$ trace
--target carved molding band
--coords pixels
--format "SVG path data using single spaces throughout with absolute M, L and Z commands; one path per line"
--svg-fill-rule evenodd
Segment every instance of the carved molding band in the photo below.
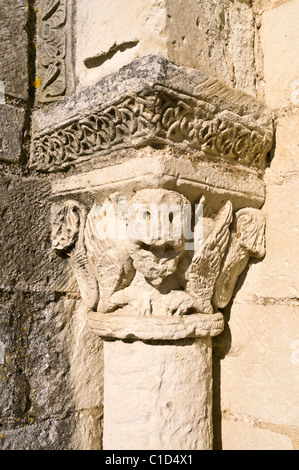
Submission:
M 33 142 L 31 167 L 41 171 L 53 171 L 65 168 L 77 162 L 115 150 L 126 148 L 138 148 L 148 145 L 173 145 L 186 149 L 196 150 L 199 157 L 221 160 L 258 169 L 264 169 L 266 156 L 270 149 L 273 135 L 272 130 L 262 131 L 254 122 L 250 125 L 242 117 L 231 111 L 224 111 L 215 105 L 194 96 L 187 95 L 162 86 L 156 86 L 150 90 L 142 92 L 135 96 L 126 97 L 116 104 L 81 117 L 74 118 L 36 137 Z
M 70 47 L 69 40 L 69 25 L 71 17 L 71 7 L 68 0 L 40 0 L 39 4 L 37 44 L 37 77 L 40 83 L 37 94 L 37 97 L 40 102 L 49 102 L 56 101 L 66 94 L 70 77 L 67 76 L 68 71 L 68 67 L 67 63 L 72 61 L 68 56 Z

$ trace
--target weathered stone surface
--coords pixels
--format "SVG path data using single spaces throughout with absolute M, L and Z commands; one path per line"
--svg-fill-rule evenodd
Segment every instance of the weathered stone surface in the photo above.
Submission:
M 4 82 L 6 94 L 18 98 L 26 100 L 28 96 L 28 40 L 26 32 L 26 26 L 28 13 L 27 0 L 6 0 L 1 2 L 0 28 L 1 32 L 0 55 L 0 80 Z
M 136 191 L 146 188 L 162 188 L 182 192 L 192 204 L 199 202 L 200 197 L 203 193 L 214 211 L 218 211 L 230 198 L 235 210 L 248 206 L 260 208 L 264 202 L 265 194 L 264 182 L 259 176 L 252 172 L 242 171 L 238 168 L 227 168 L 216 164 L 210 165 L 209 162 L 193 161 L 170 151 L 153 151 L 145 148 L 140 154 L 140 158 L 131 159 L 125 163 L 72 176 L 60 180 L 53 181 L 52 186 L 53 199 L 67 198 L 71 199 L 78 195 L 82 198 L 88 194 L 92 195 L 98 202 L 103 203 L 113 191 L 119 192 L 130 199 Z
M 52 253 L 50 241 L 51 229 L 51 211 L 50 200 L 51 188 L 49 183 L 45 180 L 39 180 L 32 178 L 20 178 L 16 176 L 1 176 L 0 181 L 1 194 L 0 203 L 1 222 L 0 249 L 1 256 L 0 271 L 0 288 L 8 290 L 16 289 L 18 290 L 40 292 L 76 292 L 78 288 L 66 261 L 58 258 Z
M 271 169 L 275 172 L 290 172 L 294 174 L 295 171 L 299 171 L 299 162 L 298 158 L 299 148 L 299 113 L 295 112 L 287 116 L 282 117 L 277 120 L 276 127 L 276 142 L 274 155 L 271 164 Z
M 50 102 L 59 100 L 63 96 L 73 91 L 73 30 L 72 32 L 74 18 L 73 13 L 73 2 L 69 0 L 59 0 L 56 2 L 49 2 L 46 0 L 38 0 L 37 5 L 37 53 L 36 70 L 38 85 L 37 96 L 37 100 L 41 102 Z
M 299 37 L 299 0 L 293 0 L 283 4 L 276 8 L 267 11 L 263 13 L 262 18 L 261 37 L 264 60 L 265 94 L 266 102 L 273 108 L 282 108 L 293 105 L 298 106 L 299 102 L 299 57 L 297 48 Z
M 189 0 L 181 2 L 174 1 L 167 1 L 167 24 L 166 28 L 167 46 L 167 57 L 177 64 L 203 70 L 212 75 L 241 90 L 255 95 L 254 76 L 254 33 L 252 12 L 249 1 L 239 2 L 228 2 L 224 0 Z
M 149 344 L 141 342 L 127 343 L 119 341 L 104 343 L 105 366 L 104 421 L 104 439 L 103 444 L 105 450 L 150 450 L 154 449 L 181 450 L 207 450 L 211 448 L 212 439 L 211 416 L 211 346 L 210 339 L 196 341 L 182 342 L 175 344 Z
M 96 445 L 101 448 L 102 384 L 101 341 L 90 332 L 80 310 L 80 305 L 73 300 L 64 300 L 54 303 L 55 296 L 42 294 L 15 294 L 1 293 L 1 336 L 6 345 L 6 363 L 0 367 L 0 417 L 2 438 L 0 444 L 2 449 L 48 450 L 87 449 L 92 448 Z
M 4 104 L 0 104 L 0 160 L 12 163 L 17 163 L 20 159 L 22 151 L 23 128 L 24 128 L 25 113 L 24 109 Z
M 150 54 L 162 55 L 177 64 L 203 70 L 224 81 L 254 95 L 254 34 L 252 12 L 249 2 L 234 2 L 203 0 L 186 0 L 179 2 L 172 0 L 155 1 L 151 0 L 134 0 L 128 3 L 115 0 L 111 1 L 108 9 L 105 2 L 97 0 L 87 1 L 83 0 L 79 2 L 77 20 L 78 28 L 76 70 L 80 87 L 96 83 L 100 78 L 141 57 Z M 112 31 L 110 24 L 115 25 Z
M 77 41 L 76 68 L 77 76 L 82 86 L 94 84 L 102 77 L 116 71 L 121 67 L 144 55 L 153 54 L 162 54 L 166 49 L 166 39 L 165 34 L 166 18 L 165 1 L 159 2 L 152 0 L 134 0 L 129 3 L 111 0 L 107 9 L 107 2 L 100 0 L 82 0 L 78 5 L 77 10 L 78 36 Z M 112 30 L 110 24 L 114 25 Z
M 299 308 L 297 304 L 265 301 L 264 305 L 256 301 L 250 304 L 240 304 L 235 302 L 231 308 L 228 326 L 219 341 L 222 348 L 222 354 L 227 354 L 221 362 L 221 406 L 223 411 L 228 410 L 234 414 L 245 417 L 250 416 L 267 422 L 297 427 L 299 420 L 297 398 L 299 390 L 298 369 L 299 365 L 298 356 L 298 316 Z
M 267 429 L 262 429 L 255 426 L 251 423 L 246 421 L 246 418 L 244 422 L 240 421 L 226 420 L 222 420 L 222 438 L 223 450 L 263 450 L 261 451 L 270 450 L 294 450 L 291 439 L 288 436 L 271 431 Z M 245 436 L 245 439 L 241 438 Z

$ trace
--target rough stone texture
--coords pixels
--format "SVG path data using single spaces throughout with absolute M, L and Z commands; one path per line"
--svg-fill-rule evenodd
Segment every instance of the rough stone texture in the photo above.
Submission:
M 167 2 L 167 26 L 166 31 L 168 51 L 168 58 L 178 64 L 201 69 L 225 82 L 254 95 L 255 91 L 254 62 L 254 33 L 252 12 L 248 1 L 227 2 L 226 0 L 188 0 L 183 2 L 171 1 Z
M 154 449 L 181 450 L 207 450 L 211 448 L 211 423 L 209 419 L 212 402 L 211 375 L 211 341 L 205 340 L 156 345 L 139 342 L 125 343 L 120 341 L 104 343 L 105 366 L 104 421 L 104 439 L 103 444 L 105 450 L 150 450 Z
M 0 445 L 2 449 L 51 449 L 91 449 L 96 450 L 101 448 L 102 392 L 102 380 L 101 341 L 89 331 L 86 318 L 74 300 L 58 300 L 64 292 L 73 297 L 78 297 L 78 286 L 66 261 L 53 255 L 50 240 L 51 231 L 50 186 L 46 180 L 5 175 L 1 177 L 1 267 L 0 271 L 1 321 L 0 339 L 5 346 L 5 362 L 0 367 L 0 408 L 1 434 Z
M 229 420 L 223 420 L 222 425 L 224 438 L 223 441 L 223 447 L 227 450 L 259 450 L 263 451 L 270 450 L 272 451 L 277 450 L 293 450 L 292 439 L 289 437 L 267 429 L 262 429 L 249 422 L 244 422 Z M 245 435 L 245 439 L 241 437 Z
M 262 14 L 261 39 L 264 58 L 265 97 L 268 104 L 273 108 L 281 108 L 293 105 L 299 106 L 299 64 L 298 51 L 296 46 L 299 40 L 299 0 L 293 0 L 267 11 Z
M 28 98 L 28 50 L 26 28 L 28 9 L 26 0 L 6 0 L 1 2 L 0 28 L 1 32 L 1 37 L 0 48 L 1 52 L 0 57 L 0 79 L 5 83 L 5 93 L 11 96 L 25 100 Z
M 65 261 L 54 256 L 51 250 L 50 237 L 51 233 L 50 184 L 45 180 L 39 180 L 32 178 L 21 178 L 17 176 L 1 176 L 0 180 L 1 194 L 0 204 L 1 222 L 1 236 L 0 251 L 1 255 L 0 274 L 0 288 L 8 290 L 30 291 L 37 292 L 76 292 L 78 289 Z
M 21 156 L 22 150 L 22 143 L 25 114 L 24 109 L 5 104 L 0 104 L 0 160 L 12 163 L 18 162 Z
M 97 82 L 103 76 L 145 55 L 158 53 L 179 65 L 193 67 L 254 95 L 256 82 L 260 94 L 278 115 L 276 141 L 265 177 L 267 195 L 263 212 L 267 221 L 267 253 L 263 262 L 251 262 L 239 280 L 233 301 L 225 310 L 227 325 L 223 335 L 214 340 L 214 385 L 218 401 L 215 405 L 214 424 L 220 449 L 299 449 L 297 399 L 298 393 L 298 249 L 298 135 L 299 74 L 298 63 L 298 0 L 213 1 L 209 0 L 160 1 L 108 2 L 79 0 L 78 4 L 77 33 L 77 65 L 78 91 Z M 51 250 L 50 182 L 43 174 L 36 178 L 25 175 L 18 165 L 22 144 L 20 137 L 24 127 L 25 137 L 29 137 L 30 105 L 23 120 L 29 83 L 35 79 L 33 59 L 34 14 L 28 17 L 26 1 L 1 1 L 0 79 L 6 86 L 6 104 L 0 122 L 10 140 L 1 139 L 0 144 L 6 147 L 6 154 L 2 154 L 0 189 L 1 242 L 0 285 L 0 446 L 1 450 L 40 449 L 100 449 L 102 437 L 102 342 L 89 331 L 85 307 L 79 300 L 79 287 L 66 259 L 56 257 Z M 193 421 L 195 409 L 184 399 L 200 393 L 200 387 L 188 387 L 190 374 L 199 355 L 194 345 L 166 346 L 140 343 L 135 343 L 136 351 L 142 353 L 131 362 L 113 363 L 124 385 L 119 393 L 124 393 L 127 406 L 120 409 L 118 416 L 111 414 L 111 425 L 115 426 L 121 443 L 127 431 L 127 415 L 121 423 L 119 417 L 132 410 L 131 391 L 124 371 L 132 371 L 142 382 L 137 394 L 151 398 L 142 403 L 139 416 L 154 416 L 155 397 L 161 396 L 161 422 L 153 420 L 156 427 L 183 420 L 182 404 Z M 218 191 L 215 204 L 218 211 L 232 181 L 238 193 L 234 195 L 234 209 L 245 207 L 248 200 L 259 209 L 264 199 L 264 186 L 258 174 L 246 168 L 238 179 L 232 167 L 213 163 L 213 173 L 205 173 L 207 162 L 202 160 L 196 167 L 202 178 L 207 177 L 204 193 L 209 196 Z M 74 100 L 64 100 L 61 106 L 44 105 L 41 111 L 34 113 L 34 139 L 59 125 L 63 121 L 67 125 L 78 116 L 83 118 L 99 104 L 98 87 L 93 94 L 85 91 Z M 181 154 L 157 147 L 117 150 L 101 160 L 74 166 L 69 173 L 85 172 L 138 157 L 142 171 L 152 157 L 183 159 Z M 111 98 L 134 90 L 132 78 L 151 84 L 147 74 L 148 62 L 139 77 L 136 71 L 122 80 L 122 89 L 117 90 L 116 75 L 108 81 L 101 111 L 111 104 Z M 163 387 L 159 390 L 158 381 L 148 381 L 148 349 L 153 355 L 153 375 L 166 357 L 172 367 L 165 367 Z M 128 354 L 131 344 L 116 342 L 108 345 Z M 188 151 L 186 155 L 190 166 L 184 176 L 192 176 L 194 154 Z M 84 144 L 89 148 L 93 146 L 88 120 Z M 169 402 L 177 403 L 179 390 L 183 391 L 183 399 L 173 410 Z M 61 203 L 63 184 L 58 183 L 59 192 L 54 203 Z M 192 357 L 185 348 L 193 349 L 195 362 L 184 368 Z M 139 431 L 145 423 L 133 414 Z M 229 108 L 223 94 L 221 100 L 224 112 Z M 171 176 L 174 187 L 185 185 Z M 30 0 L 28 4 L 31 14 L 37 4 Z M 107 371 L 113 386 L 118 379 Z M 147 427 L 143 435 L 137 434 L 136 443 L 148 433 Z M 259 120 L 262 113 L 259 104 L 255 114 Z M 168 387 L 176 378 L 177 390 Z M 117 172 L 114 168 L 110 175 L 112 180 Z M 170 175 L 162 170 L 160 178 Z M 170 118 L 166 124 L 178 124 Z M 186 380 L 182 384 L 179 369 Z M 86 177 L 77 175 L 78 183 Z M 182 361 L 175 354 L 180 349 Z M 49 2 L 56 8 L 60 2 Z
M 129 7 L 126 2 L 112 1 L 107 9 L 106 2 L 97 0 L 78 2 L 77 72 L 80 87 L 96 83 L 98 79 L 149 53 L 162 55 L 177 64 L 204 70 L 214 76 L 255 95 L 254 78 L 254 35 L 253 20 L 250 2 L 244 1 L 231 2 L 226 0 L 187 0 L 180 2 L 173 0 L 135 0 L 130 2 Z M 113 22 L 113 32 L 110 27 Z
M 26 450 L 65 450 L 69 449 L 86 450 L 101 448 L 101 418 L 102 414 L 101 369 L 101 343 L 96 336 L 92 335 L 86 326 L 79 307 L 74 300 L 62 300 L 56 303 L 53 295 L 21 293 L 12 294 L 1 292 L 1 338 L 6 347 L 6 363 L 0 367 L 0 396 L 1 434 L 0 445 L 1 449 Z M 90 371 L 97 372 L 90 375 Z
M 299 288 L 297 270 L 299 259 L 299 254 L 294 243 L 298 236 L 299 224 L 298 219 L 293 217 L 298 211 L 298 181 L 294 176 L 284 175 L 279 176 L 278 174 L 269 171 L 267 175 L 268 180 L 266 201 L 262 210 L 267 220 L 266 229 L 266 255 L 262 263 L 252 264 L 249 269 L 241 289 L 237 293 L 237 297 L 241 299 L 252 296 L 256 296 L 264 298 L 285 298 L 294 299 L 298 298 Z

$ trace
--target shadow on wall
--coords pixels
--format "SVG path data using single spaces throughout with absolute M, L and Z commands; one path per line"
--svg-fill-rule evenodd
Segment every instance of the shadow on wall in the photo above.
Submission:
M 220 311 L 223 313 L 225 321 L 225 327 L 223 332 L 218 336 L 213 339 L 213 427 L 214 437 L 213 450 L 223 450 L 222 445 L 222 413 L 223 411 L 221 407 L 221 362 L 230 351 L 232 343 L 232 336 L 229 324 L 233 302 L 237 292 L 241 290 L 249 270 L 249 264 L 239 278 L 234 293 L 234 295 L 227 307 Z M 251 264 L 260 262 L 260 260 L 251 260 Z

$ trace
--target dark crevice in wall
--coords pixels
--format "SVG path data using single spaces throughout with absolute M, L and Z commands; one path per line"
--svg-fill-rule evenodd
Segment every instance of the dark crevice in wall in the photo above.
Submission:
M 35 87 L 36 69 L 36 0 L 28 0 L 27 4 L 28 6 L 28 12 L 26 30 L 28 41 L 27 45 L 28 57 L 28 98 L 27 105 L 25 109 L 25 117 L 23 129 L 23 146 L 20 164 L 24 166 L 28 163 L 30 154 L 31 136 L 31 129 L 32 117 L 35 101 L 35 95 L 36 91 Z
M 124 52 L 129 49 L 131 49 L 137 46 L 139 42 L 138 40 L 134 40 L 136 41 L 125 42 L 120 44 L 116 44 L 116 43 L 111 47 L 107 53 L 102 54 L 98 54 L 100 55 L 85 59 L 84 62 L 85 66 L 89 69 L 96 68 L 101 66 L 107 61 L 111 59 L 119 52 Z

